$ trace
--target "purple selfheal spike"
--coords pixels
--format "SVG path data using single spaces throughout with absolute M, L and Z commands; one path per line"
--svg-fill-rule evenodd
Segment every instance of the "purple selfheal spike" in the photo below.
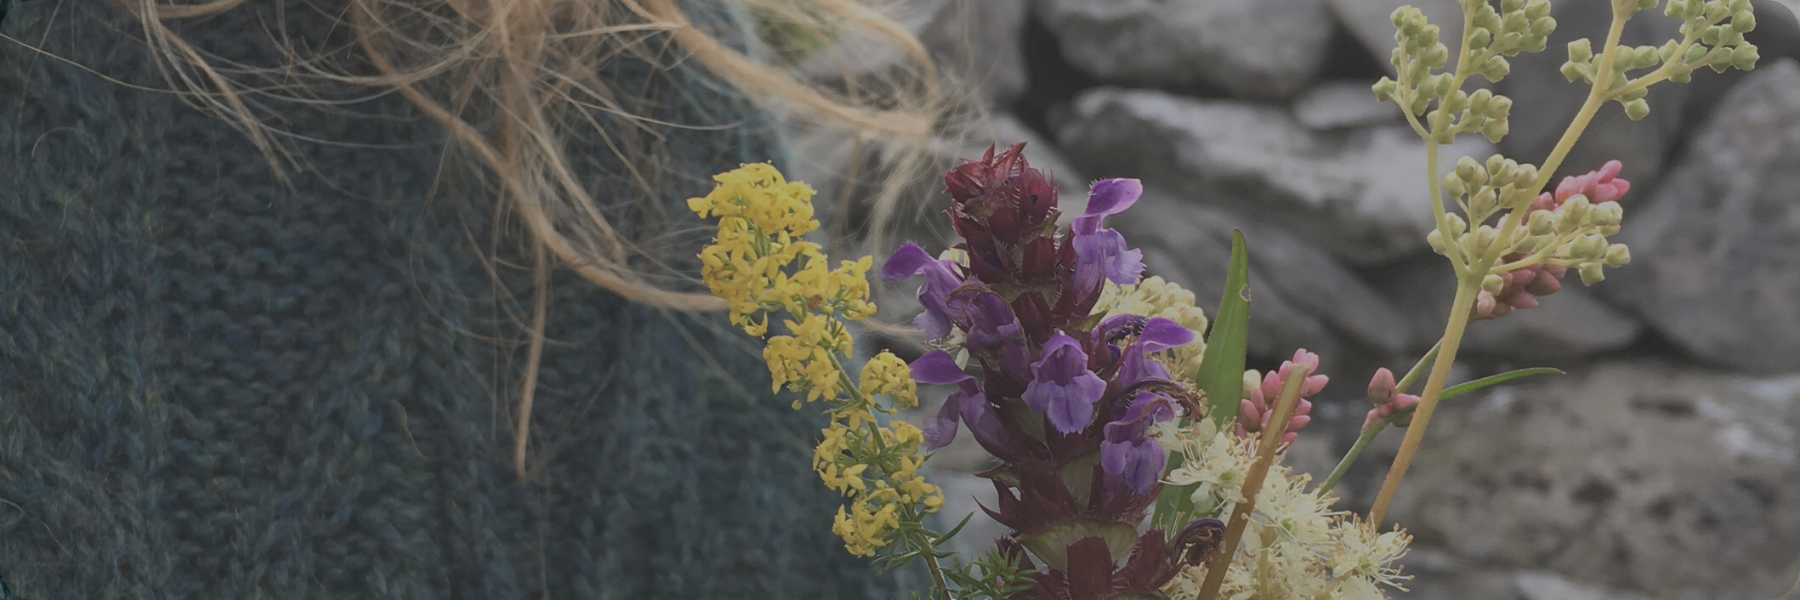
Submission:
M 1128 247 L 1122 235 L 1111 229 L 1101 229 L 1101 222 L 1105 216 L 1119 213 L 1133 205 L 1142 193 L 1142 184 L 1134 179 L 1113 179 L 1096 182 L 1092 187 L 1087 208 L 1071 225 L 1072 241 L 1076 252 L 1075 279 L 1076 289 L 1084 291 L 1097 288 L 1102 277 L 1120 285 L 1129 285 L 1137 282 L 1143 271 L 1142 252 Z
M 918 298 L 925 311 L 915 318 L 914 323 L 926 336 L 928 340 L 941 340 L 949 335 L 952 323 L 946 305 L 948 295 L 962 283 L 955 274 L 951 261 L 933 258 L 913 242 L 907 242 L 895 251 L 882 266 L 882 273 L 885 279 L 895 281 L 923 274 L 927 279 L 918 292 Z
M 1022 396 L 1029 407 L 1046 415 L 1054 428 L 1062 433 L 1073 433 L 1084 429 L 1091 420 L 1094 412 L 1093 406 L 1104 394 L 1107 383 L 1087 369 L 1087 357 L 1076 340 L 1059 333 L 1052 336 L 1044 345 L 1041 359 L 1031 365 L 1034 378 L 1028 385 Z
M 1101 465 L 1109 486 L 1127 484 L 1139 494 L 1146 494 L 1161 476 L 1167 457 L 1167 452 L 1158 442 L 1146 436 L 1149 425 L 1172 416 L 1166 400 L 1151 392 L 1140 392 L 1134 399 L 1132 406 L 1124 419 L 1105 425 L 1105 441 L 1100 445 Z

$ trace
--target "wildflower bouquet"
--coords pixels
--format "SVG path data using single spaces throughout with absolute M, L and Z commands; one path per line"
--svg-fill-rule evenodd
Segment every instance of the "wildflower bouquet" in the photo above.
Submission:
M 1021 144 L 961 163 L 943 175 L 950 221 L 961 242 L 939 255 L 906 242 L 879 269 L 886 280 L 919 279 L 917 327 L 931 350 L 908 363 L 886 350 L 868 359 L 853 379 L 851 323 L 870 316 L 868 257 L 831 266 L 819 245 L 802 239 L 814 228 L 810 188 L 761 163 L 719 175 L 712 194 L 689 201 L 695 213 L 720 219 L 716 243 L 703 250 L 703 279 L 729 305 L 731 322 L 766 340 L 764 354 L 774 383 L 823 406 L 829 420 L 812 462 L 824 483 L 846 497 L 832 525 L 850 552 L 898 565 L 921 560 L 934 578 L 930 598 L 1101 599 L 1285 599 L 1380 598 L 1403 583 L 1397 563 L 1411 539 L 1401 530 L 1378 527 L 1441 399 L 1549 369 L 1532 369 L 1446 386 L 1465 329 L 1472 321 L 1503 317 L 1557 291 L 1571 268 L 1589 285 L 1630 260 L 1627 248 L 1607 241 L 1622 226 L 1621 198 L 1631 189 L 1616 161 L 1544 189 L 1601 105 L 1618 101 L 1632 120 L 1646 116 L 1645 89 L 1662 81 L 1684 81 L 1699 67 L 1752 69 L 1758 54 L 1742 37 L 1755 23 L 1747 0 L 1670 0 L 1663 12 L 1682 22 L 1679 38 L 1659 47 L 1618 45 L 1624 25 L 1658 0 L 1612 0 L 1612 24 L 1598 50 L 1586 39 L 1570 44 L 1563 75 L 1591 86 L 1586 101 L 1541 167 L 1500 156 L 1459 159 L 1447 174 L 1439 167 L 1439 147 L 1468 132 L 1497 141 L 1507 133 L 1512 101 L 1485 90 L 1463 91 L 1473 76 L 1499 82 L 1512 55 L 1541 51 L 1554 25 L 1548 0 L 1462 0 L 1465 33 L 1454 53 L 1416 8 L 1395 10 L 1394 76 L 1373 86 L 1378 99 L 1396 104 L 1425 143 L 1435 227 L 1426 240 L 1457 273 L 1457 292 L 1442 340 L 1401 377 L 1380 368 L 1367 385 L 1371 408 L 1355 447 L 1319 486 L 1279 464 L 1284 449 L 1309 422 L 1310 398 L 1328 385 L 1317 356 L 1302 349 L 1268 374 L 1244 370 L 1249 300 L 1245 242 L 1236 235 L 1224 295 L 1211 323 L 1193 304 L 1194 294 L 1159 278 L 1144 279 L 1141 254 L 1104 220 L 1133 206 L 1143 189 L 1135 179 L 1094 182 L 1084 211 L 1065 220 L 1051 179 L 1024 159 Z M 943 507 L 942 492 L 918 474 L 927 452 L 946 445 L 964 429 L 999 465 L 977 474 L 993 482 L 998 499 L 982 511 L 1011 531 L 987 555 L 965 561 L 942 548 L 951 535 L 927 528 L 925 516 Z M 1367 444 L 1389 424 L 1408 429 L 1401 449 L 1368 516 L 1336 510 L 1330 491 Z M 954 387 L 940 409 L 917 426 L 888 417 L 917 404 L 917 383 Z

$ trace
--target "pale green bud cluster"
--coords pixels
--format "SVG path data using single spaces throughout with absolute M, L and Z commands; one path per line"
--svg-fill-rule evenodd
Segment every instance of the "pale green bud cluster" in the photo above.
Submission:
M 1606 91 L 1612 99 L 1622 104 L 1628 117 L 1636 121 L 1646 117 L 1650 110 L 1645 97 L 1649 84 L 1664 79 L 1684 84 L 1690 80 L 1692 71 L 1707 66 L 1718 72 L 1734 67 L 1745 71 L 1753 69 L 1759 57 L 1757 47 L 1744 40 L 1744 34 L 1755 28 L 1755 19 L 1750 0 L 1671 0 L 1664 9 L 1666 15 L 1683 21 L 1680 40 L 1671 40 L 1660 46 L 1620 46 L 1615 49 Z M 1601 67 L 1591 41 L 1585 38 L 1571 42 L 1568 47 L 1569 58 L 1560 71 L 1570 81 L 1583 80 L 1593 85 L 1599 78 Z M 1615 7 L 1627 15 L 1656 7 L 1658 0 L 1614 0 Z M 1629 72 L 1654 68 L 1659 70 L 1638 79 L 1629 78 Z
M 1518 163 L 1495 153 L 1484 164 L 1468 156 L 1461 157 L 1453 171 L 1445 175 L 1442 182 L 1446 197 L 1455 199 L 1470 218 L 1478 222 L 1484 221 L 1502 208 L 1527 205 L 1537 190 L 1538 169 L 1533 165 Z
M 1545 49 L 1547 38 L 1556 29 L 1556 21 L 1550 16 L 1551 6 L 1548 0 L 1502 0 L 1498 11 L 1485 0 L 1461 0 L 1466 5 L 1473 5 L 1473 26 L 1467 34 L 1471 54 L 1493 54 L 1474 70 L 1495 83 L 1508 72 L 1509 67 L 1502 57 L 1516 56 L 1520 51 L 1534 53 Z M 1472 6 L 1465 6 L 1465 11 L 1470 10 Z
M 1457 58 L 1462 61 L 1453 72 L 1440 72 L 1452 58 L 1451 49 L 1440 40 L 1440 28 L 1430 24 L 1418 9 L 1407 5 L 1392 12 L 1397 44 L 1390 58 L 1398 79 L 1383 78 L 1371 88 L 1381 102 L 1392 101 L 1414 116 L 1426 116 L 1428 134 L 1439 143 L 1449 143 L 1458 133 L 1477 132 L 1496 143 L 1508 133 L 1511 100 L 1484 90 L 1469 94 L 1460 89 L 1465 78 L 1478 75 L 1496 83 L 1509 74 L 1511 66 L 1506 57 L 1543 50 L 1548 36 L 1556 27 L 1548 0 L 1501 0 L 1497 8 L 1487 0 L 1460 0 L 1471 25 L 1457 45 L 1467 50 Z
M 1545 253 L 1545 263 L 1576 267 L 1584 284 L 1590 284 L 1603 280 L 1602 266 L 1617 268 L 1630 262 L 1629 249 L 1623 244 L 1609 243 L 1607 236 L 1618 234 L 1623 215 L 1622 206 L 1617 202 L 1592 203 L 1585 195 L 1575 193 L 1554 209 L 1538 208 L 1530 212 L 1525 227 L 1518 229 L 1515 251 L 1533 254 Z

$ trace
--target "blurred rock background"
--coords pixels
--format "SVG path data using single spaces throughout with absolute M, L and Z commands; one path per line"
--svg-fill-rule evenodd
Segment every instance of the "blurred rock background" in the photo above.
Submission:
M 1391 516 L 1418 537 L 1407 566 L 1414 598 L 1486 600 L 1771 599 L 1789 589 L 1800 572 L 1800 62 L 1795 0 L 1755 0 L 1762 60 L 1755 72 L 1698 73 L 1691 84 L 1660 84 L 1651 95 L 1652 116 L 1634 124 L 1614 104 L 1604 108 L 1565 164 L 1568 175 L 1620 158 L 1632 183 L 1621 240 L 1631 245 L 1634 262 L 1591 288 L 1569 282 L 1539 307 L 1471 327 L 1456 380 L 1527 366 L 1553 366 L 1570 373 L 1452 400 L 1435 420 Z M 1132 210 L 1108 221 L 1144 252 L 1149 271 L 1195 290 L 1210 315 L 1221 289 L 1232 228 L 1245 231 L 1252 264 L 1252 367 L 1267 368 L 1299 346 L 1321 353 L 1333 381 L 1288 462 L 1323 477 L 1352 442 L 1368 405 L 1361 391 L 1376 366 L 1404 371 L 1440 334 L 1453 286 L 1448 267 L 1422 241 L 1430 223 L 1421 144 L 1391 106 L 1377 104 L 1367 87 L 1384 73 L 1393 33 L 1388 14 L 1403 0 L 903 0 L 900 12 L 938 62 L 955 106 L 940 138 L 926 145 L 917 185 L 905 186 L 872 250 L 883 256 L 904 236 L 935 250 L 948 244 L 935 172 L 994 143 L 1027 142 L 1031 161 L 1054 172 L 1071 212 L 1078 212 L 1089 179 L 1141 177 L 1150 191 Z M 1516 101 L 1511 135 L 1497 146 L 1465 135 L 1445 155 L 1484 158 L 1495 151 L 1538 164 L 1587 93 L 1557 74 L 1569 39 L 1603 36 L 1609 14 L 1602 0 L 1559 0 L 1550 49 L 1514 60 L 1511 76 L 1493 87 Z M 833 202 L 882 192 L 879 166 L 910 149 L 797 129 L 799 174 Z M 959 518 L 993 490 L 967 473 L 986 467 L 979 448 L 958 443 L 932 462 Z M 842 72 L 878 76 L 899 58 L 861 49 L 850 39 L 800 61 L 798 68 L 819 81 L 842 84 Z M 1385 432 L 1338 490 L 1348 509 L 1366 509 L 1403 434 Z M 1675 28 L 1658 10 L 1632 20 L 1627 44 L 1661 43 Z M 1411 0 L 1456 40 L 1460 19 L 1456 0 Z M 979 513 L 962 541 L 969 550 L 987 549 L 997 530 Z M 911 305 L 911 285 L 888 290 L 886 307 Z M 839 221 L 866 229 L 873 210 L 855 207 Z

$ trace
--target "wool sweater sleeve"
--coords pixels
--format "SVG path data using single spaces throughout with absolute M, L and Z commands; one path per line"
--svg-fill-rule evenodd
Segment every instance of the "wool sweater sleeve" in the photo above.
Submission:
M 522 325 L 530 305 L 529 254 L 471 178 L 444 172 L 455 153 L 441 131 L 397 95 L 323 89 L 324 104 L 253 98 L 294 156 L 284 184 L 242 133 L 149 86 L 165 88 L 133 21 L 103 3 L 30 0 L 11 9 L 2 31 L 66 60 L 53 60 L 16 44 L 0 44 L 0 577 L 23 598 L 499 599 L 504 598 L 862 598 L 892 595 L 903 584 L 848 556 L 829 530 L 836 502 L 807 469 L 817 423 L 772 396 L 754 351 L 713 317 L 684 316 L 634 305 L 563 271 L 555 275 L 532 431 L 533 482 L 521 482 L 511 471 L 512 410 L 524 358 Z M 783 152 L 768 117 L 697 68 L 652 66 L 669 56 L 639 51 L 608 62 L 606 76 L 626 108 L 678 126 L 650 132 L 617 129 L 568 141 L 586 183 L 614 218 L 678 263 L 698 249 L 700 224 L 680 209 L 683 198 L 705 192 L 708 174 Z M 286 36 L 299 48 L 349 48 L 342 0 L 254 0 L 224 15 L 177 26 L 198 49 L 238 64 L 281 64 L 269 36 Z M 656 203 L 634 203 L 621 152 L 654 152 Z M 718 7 L 694 3 L 696 17 L 728 22 Z

